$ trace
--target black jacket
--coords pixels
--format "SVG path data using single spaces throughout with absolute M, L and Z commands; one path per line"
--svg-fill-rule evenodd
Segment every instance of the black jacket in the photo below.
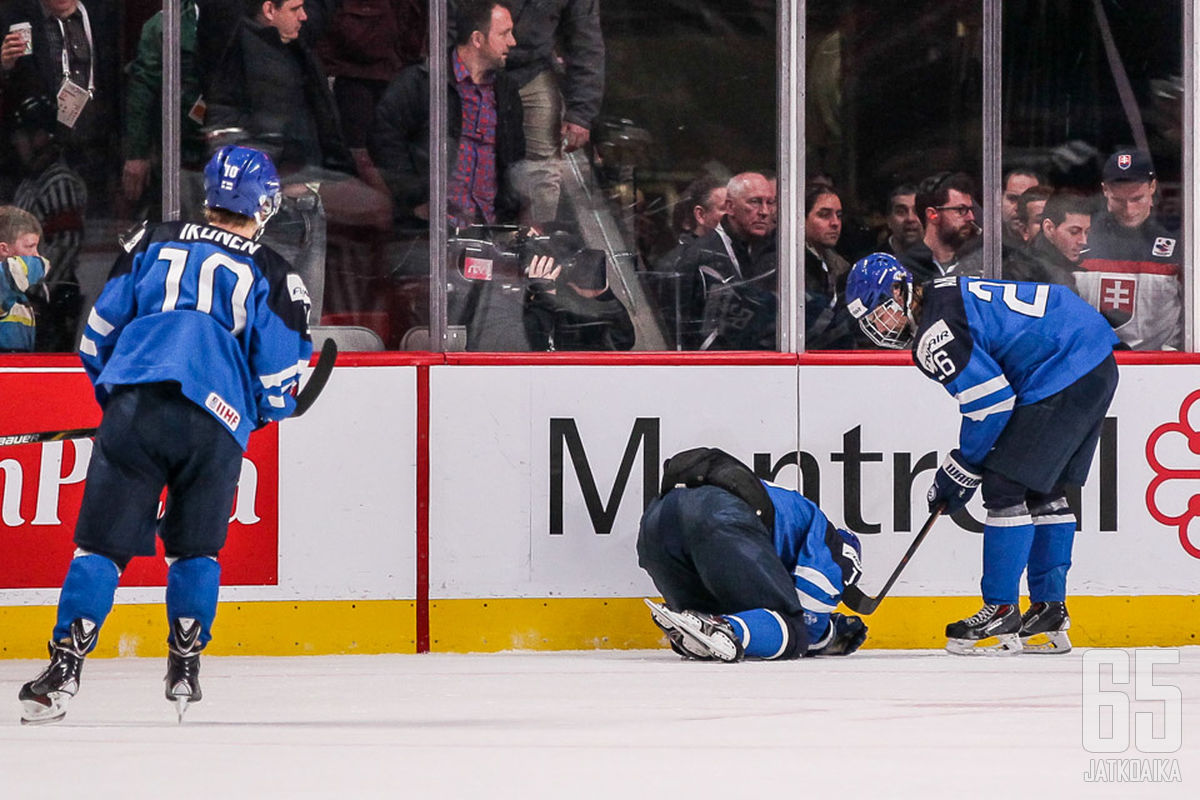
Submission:
M 1068 260 L 1054 245 L 1039 234 L 1029 244 L 1026 248 L 1014 250 L 1004 262 L 1003 277 L 1008 280 L 1063 284 L 1076 291 L 1075 273 L 1080 269 L 1079 265 Z
M 428 61 L 405 68 L 386 90 L 376 109 L 375 121 L 367 144 L 371 156 L 396 201 L 397 222 L 413 222 L 412 209 L 429 201 L 429 93 L 430 73 Z M 496 162 L 498 181 L 496 204 L 497 219 L 501 222 L 514 222 L 520 207 L 519 198 L 506 179 L 511 168 L 525 157 L 523 112 L 518 85 L 505 72 L 498 72 L 494 84 L 497 109 Z M 462 105 L 451 68 L 448 73 L 448 151 L 450 159 L 456 158 L 462 122 Z
M 281 174 L 305 167 L 320 167 L 344 173 L 354 173 L 353 162 L 341 130 L 335 103 L 325 75 L 310 48 L 301 40 L 283 44 L 276 29 L 242 17 L 231 43 L 210 81 L 206 97 L 208 102 L 207 127 L 213 129 L 236 127 L 244 129 L 248 136 L 244 144 L 262 147 L 274 157 Z

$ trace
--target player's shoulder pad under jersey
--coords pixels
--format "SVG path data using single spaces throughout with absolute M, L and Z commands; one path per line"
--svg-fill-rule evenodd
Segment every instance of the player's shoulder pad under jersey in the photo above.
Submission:
M 936 280 L 928 284 L 922 298 L 921 320 L 913 346 L 913 362 L 926 374 L 943 383 L 955 376 L 969 360 L 972 344 L 958 277 L 948 276 Z

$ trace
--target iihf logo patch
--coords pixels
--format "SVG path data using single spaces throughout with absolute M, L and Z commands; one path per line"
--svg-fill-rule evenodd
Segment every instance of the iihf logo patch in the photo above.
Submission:
M 1125 170 L 1129 169 L 1132 163 L 1132 155 L 1128 154 L 1119 154 L 1117 160 L 1117 165 L 1121 170 Z
M 1155 239 L 1152 249 L 1152 254 L 1154 257 L 1167 258 L 1172 256 L 1176 243 L 1176 239 L 1165 237 L 1159 237 Z

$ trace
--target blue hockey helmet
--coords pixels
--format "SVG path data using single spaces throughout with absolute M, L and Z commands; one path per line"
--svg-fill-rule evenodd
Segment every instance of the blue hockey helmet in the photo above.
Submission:
M 216 152 L 206 166 L 204 171 L 206 207 L 221 209 L 255 219 L 260 230 L 277 211 L 281 202 L 280 180 L 274 165 L 268 155 L 256 149 L 228 144 Z
M 854 264 L 847 278 L 845 294 L 848 309 L 870 340 L 881 347 L 899 349 L 907 347 L 911 341 L 914 327 L 911 310 L 913 280 L 911 274 L 894 256 L 884 253 L 874 253 L 861 259 Z M 897 300 L 895 290 L 898 286 L 901 300 Z

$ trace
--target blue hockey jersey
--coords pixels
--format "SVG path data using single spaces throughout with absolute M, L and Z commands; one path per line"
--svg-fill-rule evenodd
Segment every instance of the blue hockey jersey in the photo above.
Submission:
M 119 257 L 90 315 L 80 346 L 81 358 L 103 407 L 113 386 L 169 381 L 178 382 L 184 395 L 217 418 L 244 449 L 253 429 L 292 414 L 300 372 L 313 352 L 307 321 L 309 298 L 303 283 L 282 257 L 263 245 L 211 226 L 187 223 L 165 223 L 146 233 L 130 251 Z
M 832 525 L 819 507 L 800 493 L 763 481 L 775 511 L 775 522 L 773 536 L 776 551 L 785 567 L 791 572 L 801 604 L 808 633 L 810 651 L 824 647 L 831 632 L 830 614 L 837 609 L 843 589 L 843 575 L 826 542 L 826 533 Z
M 975 467 L 981 465 L 1007 423 L 1015 407 L 1037 402 L 1062 390 L 1098 366 L 1111 353 L 1118 340 L 1107 320 L 1066 286 L 955 277 L 939 278 L 924 286 L 921 317 L 912 353 L 915 364 L 929 377 L 940 382 L 958 402 L 962 416 L 959 444 L 963 457 Z

